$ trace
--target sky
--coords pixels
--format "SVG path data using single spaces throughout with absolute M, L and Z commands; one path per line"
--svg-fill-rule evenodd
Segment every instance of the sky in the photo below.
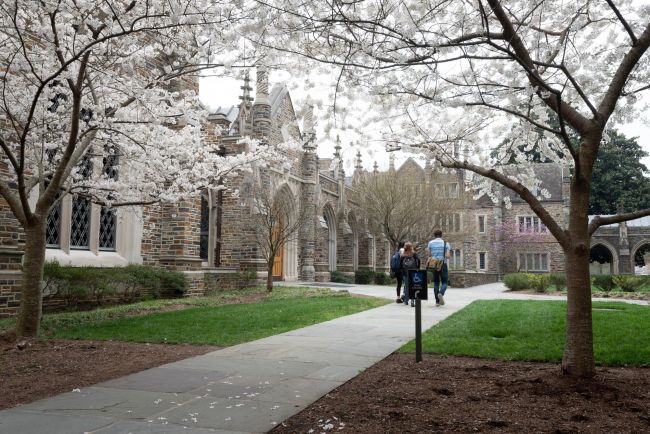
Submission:
M 335 136 L 340 135 L 342 144 L 342 152 L 345 163 L 344 167 L 347 173 L 352 173 L 357 151 L 361 152 L 364 169 L 372 170 L 375 160 L 380 170 L 385 170 L 388 166 L 389 157 L 382 143 L 358 143 L 359 137 L 350 131 L 343 128 L 334 128 L 326 133 L 323 125 L 317 125 L 318 155 L 322 158 L 331 158 L 334 152 Z M 243 84 L 243 80 L 220 76 L 201 77 L 199 94 L 201 101 L 211 110 L 216 110 L 219 106 L 227 107 L 240 104 L 239 96 L 243 93 L 240 88 Z M 628 137 L 638 137 L 637 141 L 648 154 L 650 154 L 650 112 L 645 114 L 629 124 L 615 126 L 618 130 Z M 270 89 L 277 83 L 286 82 L 297 112 L 299 112 L 308 92 L 298 86 L 293 90 L 290 76 L 272 71 L 269 78 Z M 326 94 L 325 85 L 312 83 L 309 93 L 316 94 Z M 395 159 L 397 167 L 409 156 L 396 152 Z M 255 85 L 254 74 L 251 74 L 252 97 L 255 95 Z M 650 171 L 650 155 L 642 160 Z

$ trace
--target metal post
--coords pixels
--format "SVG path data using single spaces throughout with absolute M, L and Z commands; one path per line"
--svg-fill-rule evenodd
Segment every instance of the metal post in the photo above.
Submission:
M 421 301 L 418 297 L 419 293 L 416 293 L 416 314 L 415 318 L 416 326 L 415 332 L 416 344 L 416 362 L 422 362 L 422 348 L 421 325 Z

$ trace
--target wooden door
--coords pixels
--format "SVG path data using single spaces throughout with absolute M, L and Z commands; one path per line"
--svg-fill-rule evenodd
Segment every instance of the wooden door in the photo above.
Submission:
M 274 280 L 281 280 L 283 276 L 283 267 L 284 245 L 276 255 L 274 259 L 272 274 Z M 273 236 L 275 240 L 279 235 L 280 237 L 282 225 L 282 221 L 279 221 L 277 226 L 273 229 Z

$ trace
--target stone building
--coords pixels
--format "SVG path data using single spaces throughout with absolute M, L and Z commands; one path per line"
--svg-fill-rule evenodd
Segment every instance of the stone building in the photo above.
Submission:
M 284 84 L 269 89 L 267 72 L 261 68 L 257 72 L 255 97 L 247 77 L 242 88 L 241 104 L 219 110 L 208 118 L 211 125 L 220 127 L 218 134 L 206 134 L 204 141 L 220 143 L 223 154 L 245 152 L 246 146 L 239 139 L 249 135 L 271 145 L 290 140 L 300 143 L 295 150 L 285 152 L 282 163 L 243 173 L 227 181 L 227 190 L 205 191 L 201 197 L 184 202 L 109 212 L 96 205 L 67 197 L 50 215 L 47 232 L 48 246 L 46 259 L 73 265 L 112 266 L 141 263 L 183 271 L 188 277 L 191 294 L 200 294 L 241 283 L 246 271 L 253 271 L 259 279 L 265 275 L 266 263 L 253 238 L 256 228 L 245 225 L 249 216 L 257 211 L 249 198 L 251 185 L 262 179 L 272 198 L 282 204 L 283 218 L 290 222 L 306 212 L 309 216 L 296 235 L 288 240 L 274 262 L 273 277 L 280 280 L 329 281 L 333 271 L 350 274 L 358 270 L 388 271 L 389 259 L 393 249 L 385 235 L 372 230 L 353 200 L 354 181 L 367 174 L 362 168 L 361 155 L 357 154 L 354 173 L 346 174 L 342 163 L 341 143 L 337 142 L 333 158 L 319 158 L 310 108 L 307 109 L 300 128 L 290 93 Z M 505 273 L 517 271 L 544 272 L 562 272 L 564 265 L 561 249 L 525 202 L 512 193 L 504 192 L 513 205 L 496 204 L 484 197 L 476 200 L 464 193 L 466 181 L 463 171 L 441 172 L 435 165 L 422 167 L 411 158 L 396 169 L 391 158 L 390 169 L 419 183 L 441 198 L 460 200 L 461 206 L 441 219 L 432 218 L 431 225 L 443 229 L 445 240 L 452 245 L 450 266 L 453 286 L 469 286 L 498 280 Z M 600 228 L 592 239 L 593 273 L 630 273 L 644 265 L 643 255 L 650 250 L 650 221 L 646 218 Z M 20 265 L 23 237 L 5 202 L 0 202 L 0 316 L 14 314 L 19 306 Z M 539 164 L 534 169 L 543 189 L 551 194 L 542 200 L 546 208 L 563 223 L 568 213 L 568 177 L 561 167 L 551 164 Z

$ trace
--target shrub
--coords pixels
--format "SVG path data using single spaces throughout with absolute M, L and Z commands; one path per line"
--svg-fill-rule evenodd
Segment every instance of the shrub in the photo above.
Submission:
M 530 287 L 535 291 L 541 293 L 545 292 L 550 283 L 550 276 L 547 274 L 536 274 L 529 273 L 527 276 L 529 283 Z
M 507 288 L 511 290 L 516 291 L 526 289 L 530 287 L 530 284 L 528 279 L 528 275 L 521 273 L 512 273 L 504 275 L 503 281 Z
M 353 277 L 342 273 L 343 272 L 336 271 L 332 271 L 330 274 L 330 281 L 336 283 L 352 283 L 354 282 Z
M 358 270 L 355 272 L 354 279 L 354 283 L 359 284 L 369 284 L 373 282 L 373 276 L 374 272 L 370 270 Z
M 387 274 L 383 272 L 375 272 L 374 275 L 374 282 L 379 285 L 386 285 L 391 283 L 391 277 Z
M 613 279 L 611 275 L 594 275 L 591 277 L 592 281 L 592 285 L 603 291 L 609 292 L 613 289 L 614 283 Z
M 73 308 L 98 306 L 110 302 L 131 302 L 140 300 L 146 297 L 151 298 L 158 298 L 163 294 L 177 296 L 182 296 L 186 291 L 186 281 L 183 273 L 160 269 L 142 265 L 133 265 L 111 268 L 61 266 L 57 261 L 45 263 L 44 270 L 44 281 L 43 294 L 46 301 L 62 300 L 67 308 Z
M 636 276 L 630 275 L 620 275 L 612 277 L 613 283 L 624 292 L 633 292 L 637 291 L 642 288 L 645 284 L 645 279 Z
M 551 284 L 554 285 L 556 291 L 561 291 L 565 289 L 566 289 L 566 275 L 561 273 L 553 273 L 552 275 L 551 273 L 549 279 Z

